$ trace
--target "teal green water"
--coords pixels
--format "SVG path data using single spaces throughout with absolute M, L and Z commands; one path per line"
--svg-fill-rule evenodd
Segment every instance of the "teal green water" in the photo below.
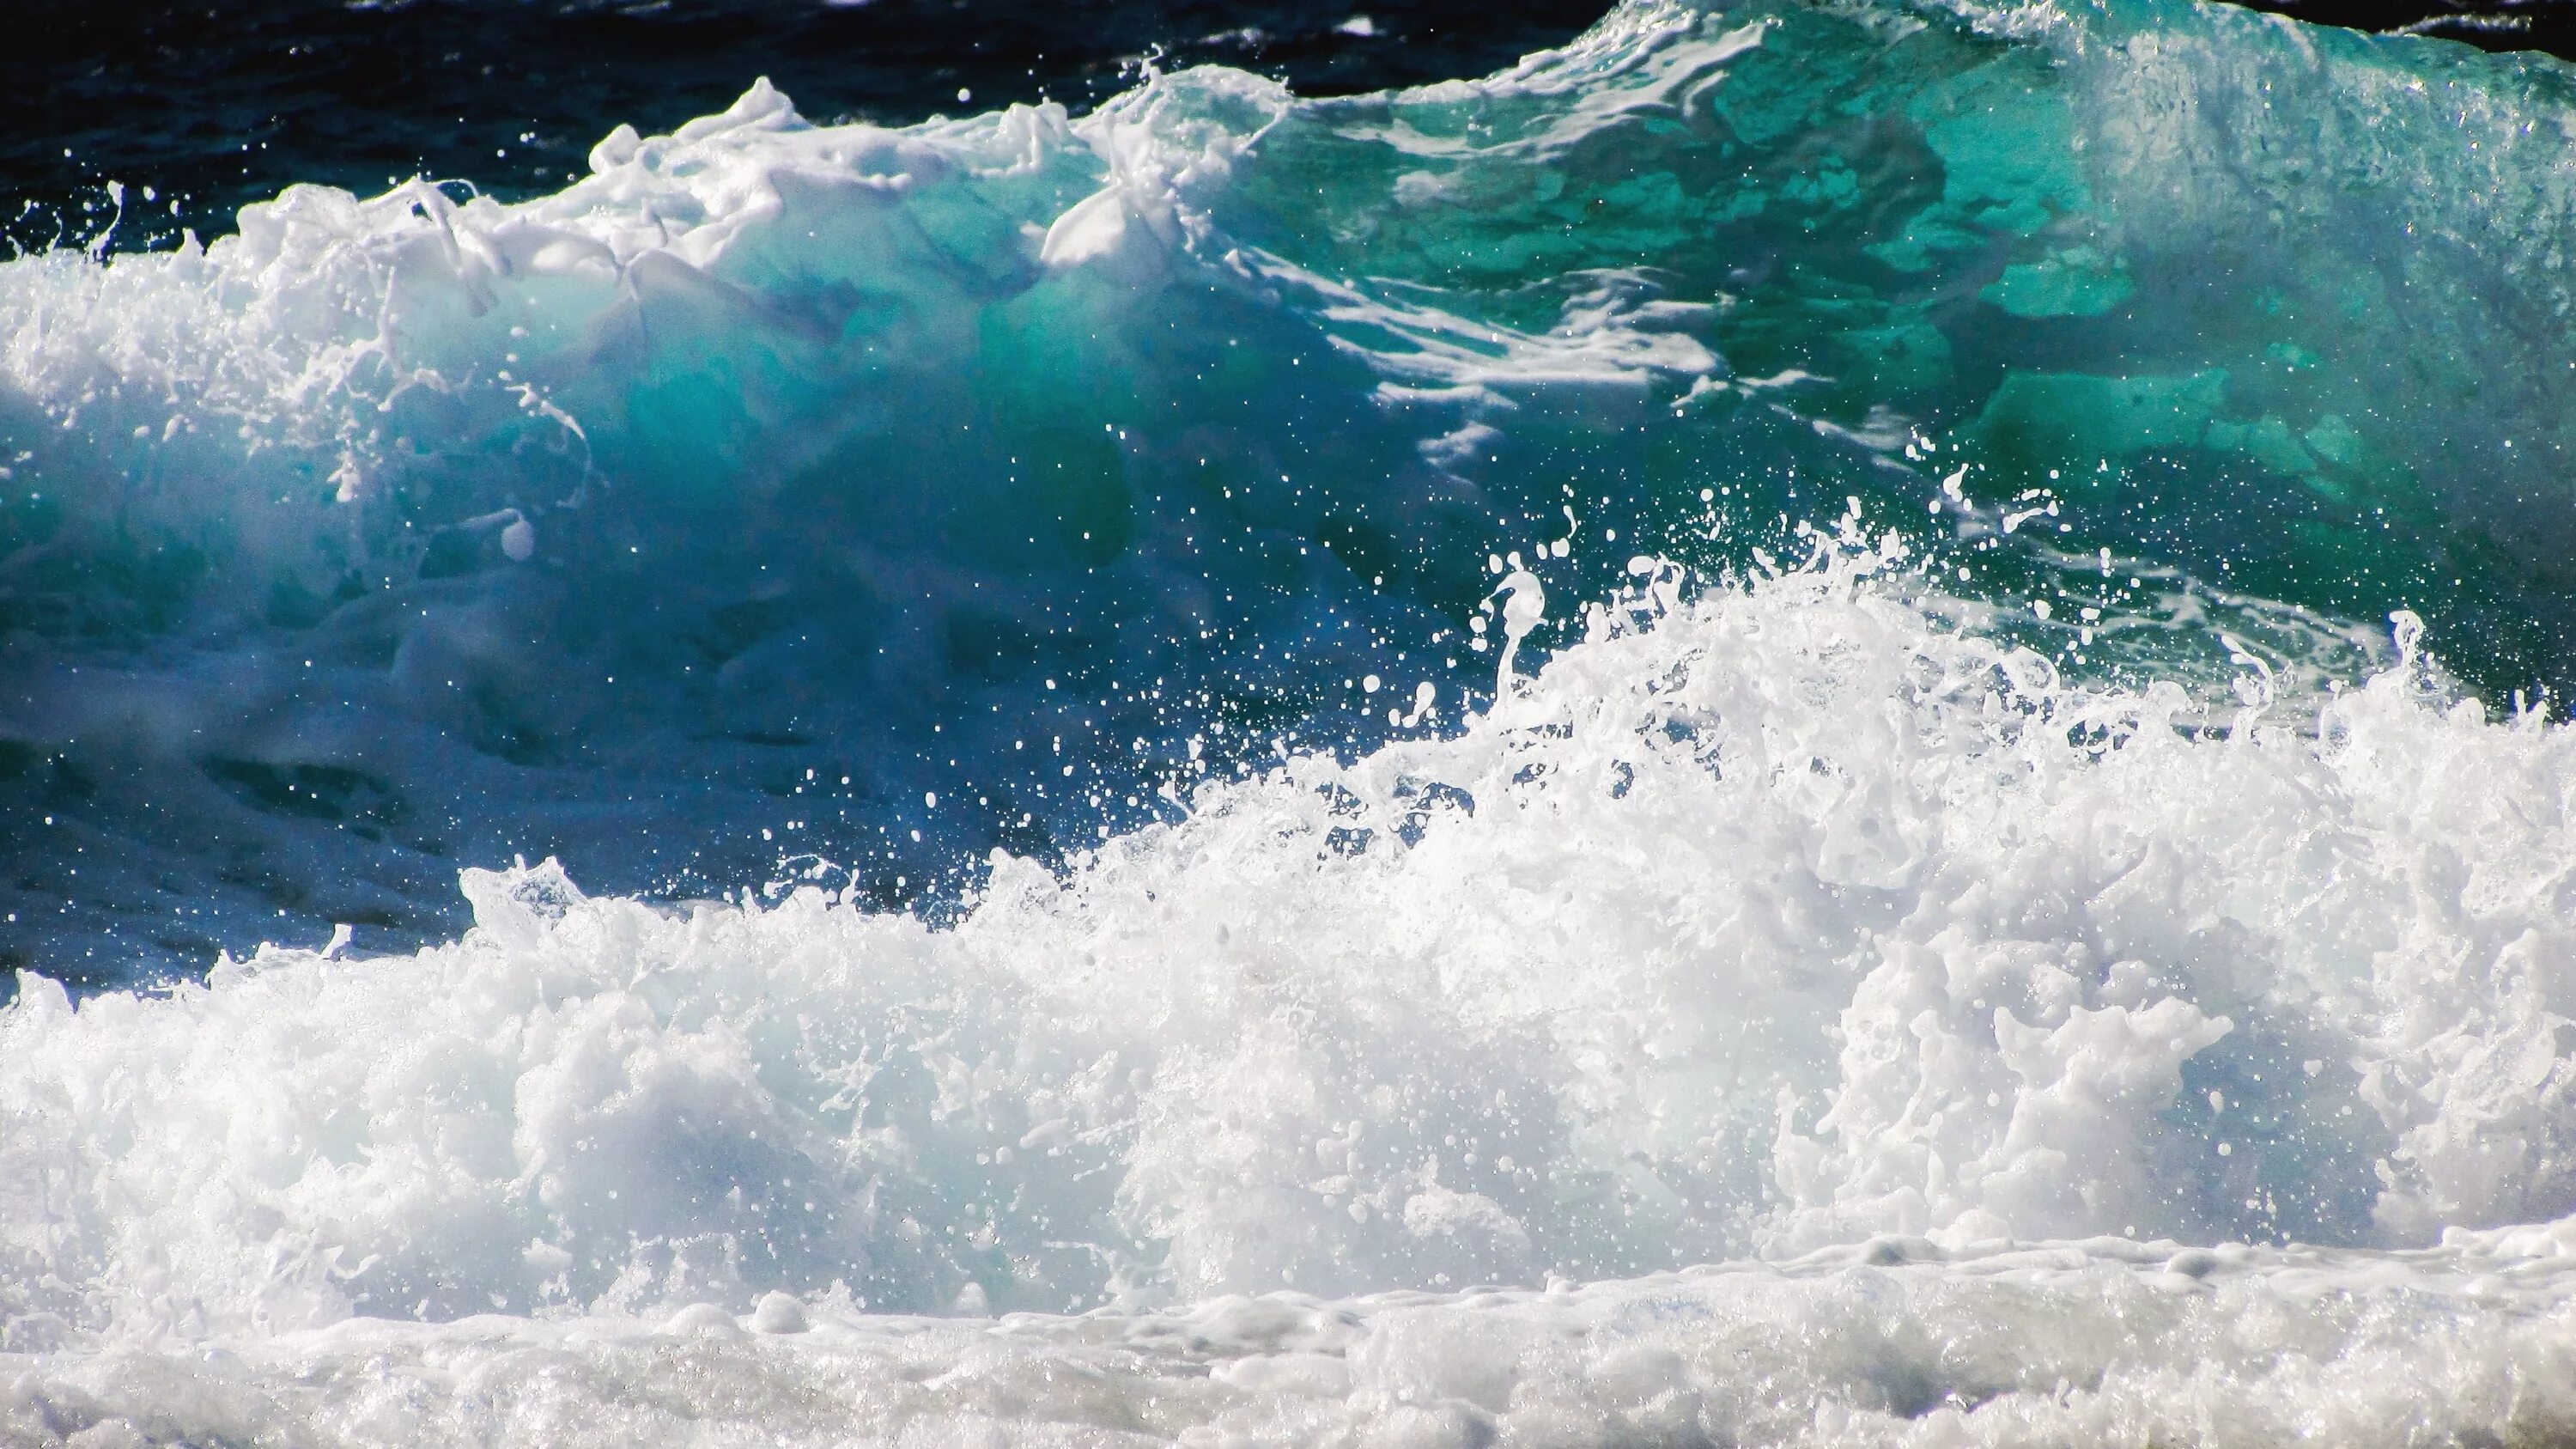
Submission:
M 1490 592 L 1527 564 L 1556 601 L 1528 648 L 1542 654 L 1644 554 L 1719 572 L 1796 564 L 1822 531 L 1899 532 L 1916 554 L 1922 608 L 2026 640 L 2080 679 L 2172 677 L 2221 697 L 2250 668 L 2294 689 L 2351 684 L 2390 658 L 2390 614 L 2414 610 L 2452 676 L 2491 703 L 2576 692 L 2576 501 L 2567 484 L 2576 90 L 2561 63 L 2189 4 L 1634 3 L 1574 42 L 1492 77 L 1323 100 L 1223 67 L 1156 75 L 1087 118 L 1029 106 L 895 130 L 811 125 L 769 87 L 667 139 L 617 133 L 564 192 L 508 206 L 420 186 L 371 200 L 299 186 L 201 254 L 50 252 L 0 266 L 0 905 L 39 923 L 17 960 L 92 960 L 99 979 L 352 921 L 372 948 L 455 930 L 457 865 L 555 853 L 599 889 L 689 894 L 767 881 L 808 855 L 843 862 L 884 903 L 970 886 L 992 847 L 1051 857 L 1167 809 L 1161 787 L 1302 748 L 1362 749 L 1490 696 Z M 1416 683 L 1443 703 L 1405 722 Z
M 1234 233 L 1379 296 L 1528 332 L 1562 326 L 1569 296 L 1615 275 L 1642 300 L 1707 308 L 1681 326 L 1721 355 L 1732 378 L 1795 381 L 1702 391 L 1647 421 L 1576 417 L 1551 430 L 1532 465 L 1613 480 L 1661 548 L 1711 552 L 1689 500 L 1715 480 L 1735 504 L 1712 549 L 1740 551 L 1744 521 L 1819 514 L 1848 492 L 1910 532 L 1922 528 L 1927 483 L 1966 463 L 1968 493 L 1993 504 L 2037 492 L 2060 503 L 2039 534 L 2063 552 L 2172 565 L 2211 585 L 2367 622 L 2413 607 L 2455 670 L 2492 692 L 2571 680 L 2569 425 L 2576 412 L 2576 349 L 2568 337 L 2572 86 L 2562 63 L 2311 27 L 2223 6 L 2164 4 L 1968 7 L 1751 3 L 1703 10 L 1634 6 L 1509 95 L 1466 87 L 1304 106 L 1268 142 L 1260 169 L 1219 214 Z M 2018 548 L 1997 559 L 1999 594 L 2036 587 L 2048 564 Z M 1821 448 L 1795 434 L 1809 428 L 1935 448 Z

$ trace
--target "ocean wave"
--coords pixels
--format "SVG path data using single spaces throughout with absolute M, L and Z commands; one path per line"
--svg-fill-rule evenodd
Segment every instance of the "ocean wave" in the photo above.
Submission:
M 1967 1241 L 2125 1233 L 2407 1245 L 2444 1226 L 2539 1220 L 2576 1207 L 2558 1141 L 2556 998 L 2565 732 L 2429 698 L 2416 660 L 2288 719 L 2182 731 L 2183 691 L 2076 688 L 2031 650 L 1939 628 L 1846 561 L 1676 603 L 1670 578 L 1592 612 L 1585 641 L 1450 740 L 1388 746 L 1353 763 L 1296 755 L 1055 872 L 1005 857 L 969 913 L 947 928 L 850 904 L 826 881 L 684 910 L 582 896 L 554 865 L 466 877 L 478 926 L 456 945 L 359 962 L 276 948 L 163 996 L 103 996 L 78 1010 L 40 983 L 8 1019 L 18 1176 L 87 1184 L 11 1232 L 77 1230 L 30 1259 L 97 1265 L 101 1325 L 153 1299 L 118 1283 L 158 1261 L 207 1275 L 175 1298 L 214 1323 L 285 1325 L 366 1305 L 436 1313 L 594 1303 L 626 1272 L 630 1239 L 708 1240 L 749 1288 L 840 1276 L 874 1304 L 940 1307 L 978 1270 L 1015 1306 L 1063 1308 L 1161 1285 L 1199 1295 L 1287 1280 L 1322 1289 L 1629 1271 L 1895 1232 Z M 319 1232 L 291 1271 L 255 1272 L 240 1255 Z M 108 1181 L 147 1163 L 181 1177 L 108 1193 Z M 245 1219 L 191 1222 L 214 1195 L 239 1198 Z M 355 1299 L 334 1285 L 361 1260 L 377 1283 Z M 109 1196 L 174 1216 L 78 1207 Z
M 664 138 L 614 132 L 566 191 L 511 206 L 419 181 L 369 200 L 309 185 L 243 211 L 237 234 L 168 254 L 49 252 L 0 265 L 0 789 L 12 962 L 112 985 L 348 924 L 371 951 L 452 934 L 455 869 L 553 853 L 603 889 L 681 897 L 757 884 L 806 852 L 850 862 L 880 903 L 954 899 L 986 850 L 1070 851 L 1151 816 L 1158 787 L 1296 746 L 1361 750 L 1391 736 L 1366 678 L 1436 677 L 1451 707 L 1481 698 L 1465 629 L 1503 556 L 1596 595 L 1632 550 L 1742 567 L 1853 501 L 1874 526 L 1937 527 L 1980 605 L 2057 610 L 2052 658 L 2104 677 L 2225 682 L 2240 647 L 2311 683 L 2372 667 L 2359 622 L 2410 606 L 2489 697 L 2558 681 L 2567 514 L 2553 489 L 2570 384 L 2552 244 L 2566 204 L 2556 68 L 2201 9 L 1981 10 L 1631 3 L 1567 48 L 1487 79 L 1318 101 L 1219 67 L 1158 76 L 1081 120 L 1044 105 L 901 129 L 809 125 L 770 87 Z
M 1036 106 L 902 129 L 810 125 L 771 87 L 665 138 L 612 131 L 571 188 L 513 206 L 420 182 L 372 199 L 301 186 L 177 253 L 32 255 L 0 269 L 0 948 L 21 971 L 0 1019 L 0 1437 L 46 1442 L 635 1440 L 1584 1442 L 2553 1441 L 2569 1436 L 2566 1263 L 2576 1262 L 2569 729 L 2536 694 L 2564 666 L 2565 172 L 2561 70 L 2203 7 L 1627 4 L 1578 42 L 1490 78 L 1322 101 L 1222 68 L 1158 75 L 1086 118 Z

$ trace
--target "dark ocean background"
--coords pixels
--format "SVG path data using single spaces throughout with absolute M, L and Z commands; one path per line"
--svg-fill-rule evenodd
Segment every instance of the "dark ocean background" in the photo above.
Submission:
M 412 175 L 465 179 L 504 200 L 551 192 L 581 173 L 590 145 L 621 121 L 649 135 L 725 108 L 754 77 L 766 75 L 812 120 L 859 119 L 892 126 L 1053 97 L 1078 112 L 1128 87 L 1149 56 L 1172 68 L 1213 61 L 1280 77 L 1305 96 L 1351 93 L 1487 73 L 1578 33 L 1603 13 L 1595 0 L 1495 0 L 1336 6 L 1197 0 L 872 0 L 858 5 L 809 0 L 270 0 L 266 3 L 87 5 L 68 0 L 35 0 L 14 10 L 15 37 L 0 59 L 0 176 L 22 245 L 94 233 L 104 180 L 156 188 L 158 208 L 139 208 L 115 244 L 130 247 L 228 230 L 237 208 L 302 180 L 368 193 Z
M 891 125 L 1051 97 L 1078 111 L 1125 88 L 1148 56 L 1171 68 L 1212 61 L 1275 76 L 1308 97 L 1355 93 L 1489 73 L 1534 50 L 1561 43 L 1601 17 L 1595 0 L 1398 0 L 1394 3 L 1281 4 L 1268 0 L 872 0 L 293 0 L 113 3 L 29 0 L 13 7 L 0 72 L 0 233 L 23 247 L 93 237 L 112 213 L 100 188 L 109 180 L 156 190 L 155 204 L 135 204 L 111 243 L 122 250 L 170 243 L 188 226 L 209 237 L 229 229 L 237 208 L 302 180 L 368 193 L 410 175 L 462 179 L 503 200 L 550 192 L 580 173 L 587 150 L 610 125 L 629 122 L 648 135 L 724 108 L 754 76 L 767 75 L 813 120 L 860 119 Z M 2320 24 L 2441 35 L 2485 48 L 2576 53 L 2576 7 L 2553 0 L 2291 0 L 2264 7 Z

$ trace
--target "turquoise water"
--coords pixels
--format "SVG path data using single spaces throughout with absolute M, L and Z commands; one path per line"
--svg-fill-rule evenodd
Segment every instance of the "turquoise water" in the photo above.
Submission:
M 671 142 L 603 144 L 591 180 L 510 208 L 418 185 L 374 201 L 296 187 L 200 254 L 47 252 L 0 267 L 9 479 L 0 501 L 11 690 L 5 758 L 20 959 L 111 982 L 337 922 L 384 946 L 454 929 L 457 865 L 560 853 L 601 887 L 689 894 L 756 884 L 808 851 L 850 866 L 884 902 L 954 892 L 991 845 L 1046 854 L 1151 813 L 1158 784 L 1286 740 L 1349 748 L 1387 730 L 1361 676 L 1414 674 L 1471 699 L 1486 666 L 1458 650 L 1496 559 L 1572 540 L 1550 586 L 1598 596 L 1640 552 L 1719 572 L 1796 551 L 1801 527 L 1852 516 L 1940 553 L 1945 592 L 1998 607 L 2082 677 L 2226 679 L 2240 644 L 2307 687 L 2365 669 L 2392 609 L 2416 610 L 2447 669 L 2498 707 L 2562 687 L 2566 660 L 2565 342 L 2566 74 L 2558 61 L 2320 29 L 2221 7 L 1626 6 L 1577 43 L 1489 79 L 1321 101 L 1218 67 L 1166 74 L 1081 122 L 1026 106 L 902 131 L 810 129 L 771 91 Z M 1107 183 L 1127 228 L 1068 263 L 1069 209 Z
M 1962 463 L 1980 496 L 2057 501 L 2040 534 L 2063 551 L 2171 564 L 2205 583 L 2369 622 L 2402 605 L 2424 611 L 2452 665 L 2497 693 L 2561 677 L 2564 423 L 2576 366 L 2553 320 L 2567 305 L 2551 250 L 2566 213 L 2566 77 L 2558 63 L 2371 39 L 2226 9 L 2102 5 L 2022 14 L 1753 5 L 1700 21 L 1733 37 L 1659 49 L 1645 38 L 1683 13 L 1628 12 L 1555 82 L 1501 105 L 1477 91 L 1319 104 L 1285 125 L 1222 221 L 1321 275 L 1362 277 L 1388 301 L 1434 298 L 1442 313 L 1534 333 L 1563 328 L 1570 296 L 1590 287 L 1628 288 L 1627 304 L 1706 308 L 1672 330 L 1705 341 L 1736 385 L 1670 404 L 1650 425 L 1595 425 L 1532 441 L 1533 470 L 1596 473 L 1667 549 L 1698 532 L 1687 501 L 1699 486 L 1732 484 L 1736 520 L 1813 513 L 1856 491 L 1872 514 L 1912 530 L 1937 478 Z

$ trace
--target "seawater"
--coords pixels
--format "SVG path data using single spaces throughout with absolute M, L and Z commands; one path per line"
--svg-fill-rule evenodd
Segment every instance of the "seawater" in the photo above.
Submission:
M 0 266 L 9 943 L 23 968 L 0 1022 L 0 1433 L 24 1442 L 2561 1443 L 2576 1435 L 2576 1038 L 2565 587 L 2567 76 L 2559 64 L 2178 6 L 1627 5 L 1570 45 L 1488 78 L 1321 101 L 1218 67 L 1159 74 L 1082 118 L 1045 104 L 897 129 L 811 125 L 770 85 L 665 137 L 612 130 L 569 189 L 510 205 L 419 182 L 371 198 L 300 186 L 175 253 L 57 249 Z

